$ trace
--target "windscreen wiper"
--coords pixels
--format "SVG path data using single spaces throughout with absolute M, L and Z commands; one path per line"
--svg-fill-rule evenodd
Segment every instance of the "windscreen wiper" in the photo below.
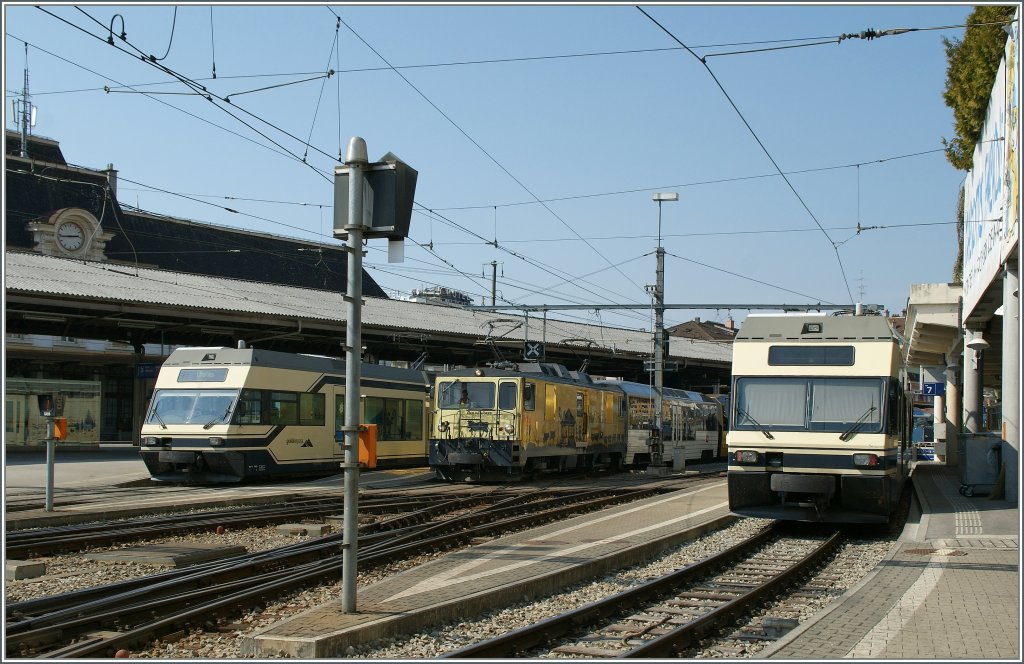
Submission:
M 205 429 L 209 429 L 216 423 L 223 420 L 231 411 L 234 404 L 230 404 L 225 410 L 224 413 L 208 422 L 202 427 Z
M 153 411 L 153 415 L 163 429 L 167 429 L 168 427 L 158 413 L 158 404 Z
M 737 405 L 737 410 L 740 414 L 745 415 L 748 420 L 756 426 L 757 426 L 762 433 L 769 439 L 774 440 L 774 436 L 770 432 L 768 428 L 758 422 L 748 413 Z
M 871 415 L 877 408 L 873 405 L 864 413 L 845 431 L 839 437 L 841 441 L 845 441 L 849 439 L 855 431 L 867 417 Z

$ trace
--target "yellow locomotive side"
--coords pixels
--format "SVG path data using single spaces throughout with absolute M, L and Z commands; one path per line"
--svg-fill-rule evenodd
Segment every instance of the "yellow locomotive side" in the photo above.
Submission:
M 446 479 L 501 479 L 580 467 L 621 465 L 625 436 L 623 396 L 615 391 L 584 380 L 554 379 L 540 373 L 478 370 L 440 376 L 435 383 L 430 447 L 427 454 L 431 467 Z

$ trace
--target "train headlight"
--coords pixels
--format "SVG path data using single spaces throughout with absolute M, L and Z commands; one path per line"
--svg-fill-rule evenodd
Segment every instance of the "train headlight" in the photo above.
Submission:
M 223 437 L 210 437 L 209 442 L 211 446 L 218 446 L 223 445 L 224 440 Z
M 866 453 L 853 454 L 854 465 L 860 467 L 877 467 L 879 464 L 879 459 L 876 454 Z
M 450 426 L 449 422 L 442 421 L 437 426 L 439 433 L 444 433 L 448 431 Z
M 739 464 L 758 464 L 760 460 L 760 456 L 758 452 L 751 450 L 739 450 L 734 453 L 734 461 Z
M 506 423 L 502 428 L 504 432 L 510 436 L 514 434 L 515 428 L 512 423 Z

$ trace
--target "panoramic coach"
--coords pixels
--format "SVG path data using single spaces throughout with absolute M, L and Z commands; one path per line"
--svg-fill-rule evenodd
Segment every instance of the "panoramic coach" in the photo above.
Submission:
M 180 348 L 173 351 L 161 367 L 141 430 L 141 455 L 152 477 L 159 480 L 215 483 L 337 473 L 345 454 L 337 438 L 344 423 L 345 363 L 341 359 L 254 349 L 214 348 Z M 378 365 L 364 364 L 361 368 L 361 422 L 377 424 L 376 466 L 380 467 L 419 466 L 426 460 L 427 397 L 430 386 L 425 372 Z

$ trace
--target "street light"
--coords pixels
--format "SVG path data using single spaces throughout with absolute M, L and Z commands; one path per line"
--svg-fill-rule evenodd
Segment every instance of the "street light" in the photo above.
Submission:
M 663 404 L 664 362 L 664 250 L 661 245 L 661 223 L 662 203 L 667 201 L 672 202 L 678 201 L 678 192 L 663 192 L 653 194 L 652 199 L 658 203 L 658 241 L 656 255 L 655 316 L 655 372 L 654 416 L 655 430 L 651 442 L 651 455 L 649 471 L 656 473 L 663 472 L 662 408 Z

